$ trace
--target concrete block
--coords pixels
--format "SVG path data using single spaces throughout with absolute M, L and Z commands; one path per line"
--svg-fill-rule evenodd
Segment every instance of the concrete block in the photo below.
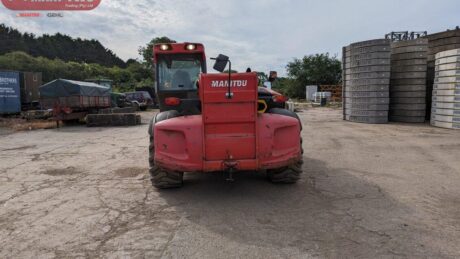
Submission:
M 427 55 L 429 55 L 425 52 L 415 52 L 411 53 L 407 53 L 393 54 L 391 56 L 391 60 L 397 61 L 402 60 L 420 59 L 427 59 Z
M 441 109 L 460 109 L 460 103 L 448 102 L 432 102 L 432 108 Z
M 349 86 L 353 86 L 370 85 L 387 85 L 390 83 L 390 79 L 388 78 L 384 79 L 354 79 L 346 81 L 346 85 Z
M 433 89 L 438 90 L 456 90 L 460 89 L 460 83 L 434 83 L 433 85 Z
M 372 65 L 370 66 L 365 66 L 350 68 L 345 70 L 345 73 L 348 74 L 362 73 L 377 72 L 390 72 L 391 70 L 391 69 L 390 65 L 381 65 L 383 66 L 376 65 Z
M 360 73 L 346 74 L 345 78 L 346 80 L 361 79 L 388 79 L 390 76 L 390 72 L 366 72 L 364 73 Z
M 139 125 L 141 120 L 140 115 L 137 115 L 133 113 L 129 114 L 91 114 L 87 115 L 86 120 L 88 128 L 89 127 L 94 127 L 115 126 L 132 126 Z
M 381 98 L 363 97 L 354 97 L 352 98 L 346 97 L 342 99 L 344 99 L 346 103 L 358 103 L 377 104 L 389 104 L 389 100 L 391 100 L 387 97 L 388 98 Z
M 452 115 L 446 115 L 432 114 L 431 116 L 431 120 L 434 121 L 446 122 L 453 123 L 460 123 L 460 116 Z
M 381 111 L 388 111 L 389 109 L 389 108 L 388 104 L 378 104 L 360 103 L 345 103 L 344 109 L 361 110 Z
M 403 91 L 405 92 L 399 91 L 394 91 L 390 92 L 390 98 L 425 98 L 426 96 L 426 92 L 424 91 Z
M 431 111 L 432 114 L 442 115 L 449 116 L 454 116 L 459 117 L 460 115 L 460 108 L 456 109 L 448 109 L 432 108 Z
M 437 65 L 435 67 L 435 71 L 439 71 L 452 70 L 460 70 L 460 62 L 456 63 L 452 63 Z
M 345 114 L 347 115 L 356 116 L 360 116 L 377 117 L 388 117 L 388 111 L 375 111 L 367 110 L 345 109 Z
M 460 61 L 460 56 L 451 56 L 453 57 L 448 57 L 436 59 L 435 61 L 435 65 L 439 65 L 453 63 L 459 63 Z
M 374 40 L 370 40 L 358 42 L 353 43 L 349 45 L 349 49 L 354 49 L 368 46 L 381 45 L 387 45 L 389 46 L 391 42 L 389 39 L 372 39 Z
M 361 47 L 351 48 L 347 50 L 346 51 L 345 53 L 347 57 L 358 54 L 368 53 L 381 52 L 390 52 L 391 49 L 389 45 L 387 44 L 383 44 L 385 45 L 377 45 Z
M 344 89 L 347 91 L 351 92 L 354 91 L 389 91 L 390 87 L 388 84 L 386 85 L 368 85 L 356 86 L 352 86 L 346 85 Z
M 410 85 L 401 85 L 391 84 L 390 87 L 390 92 L 405 92 L 426 91 L 427 88 L 425 84 L 421 84 L 417 85 L 416 84 Z
M 356 61 L 374 59 L 390 59 L 390 53 L 389 51 L 387 52 L 380 52 L 366 53 L 353 55 L 348 58 L 347 56 L 347 60 L 348 59 L 352 62 Z
M 436 54 L 435 53 L 435 58 L 437 59 L 449 57 L 454 56 L 460 56 L 460 49 L 450 49 L 452 50 L 443 51 Z
M 393 97 L 394 98 L 390 98 L 390 103 L 393 104 L 424 104 L 426 103 L 426 99 L 425 97 L 421 98 L 417 97 L 414 98 L 410 97 L 405 98 Z
M 424 104 L 390 104 L 389 106 L 391 111 L 400 110 L 422 110 L 426 109 L 426 105 Z
M 391 79 L 421 79 L 425 80 L 426 78 L 426 72 L 392 72 L 391 75 Z
M 428 39 L 424 38 L 417 38 L 419 39 L 412 40 L 400 41 L 396 42 L 392 42 L 391 45 L 392 48 L 398 48 L 412 46 L 428 45 Z
M 453 96 L 432 96 L 432 101 L 435 102 L 460 102 L 460 97 L 459 95 L 455 95 Z
M 432 126 L 444 128 L 453 129 L 460 129 L 460 123 L 443 122 L 432 120 L 431 123 Z
M 421 110 L 391 110 L 390 108 L 389 114 L 390 116 L 407 117 L 421 117 L 425 118 L 426 114 L 426 110 L 425 109 Z
M 388 118 L 387 116 L 379 117 L 361 116 L 345 115 L 345 119 L 349 121 L 361 123 L 376 124 L 383 124 L 388 123 Z
M 423 58 L 421 59 L 412 59 L 400 60 L 396 60 L 392 59 L 391 61 L 391 65 L 392 67 L 403 66 L 409 66 L 418 65 L 427 66 L 428 64 L 427 60 Z M 434 63 L 433 64 L 434 66 Z
M 414 123 L 424 123 L 425 121 L 425 116 L 413 116 L 415 117 L 407 116 L 389 116 L 389 121 L 394 122 Z
M 414 79 L 391 79 L 391 85 L 425 85 L 426 83 L 426 79 L 418 79 L 412 78 Z
M 344 97 L 381 97 L 389 97 L 389 92 L 387 91 L 367 91 L 363 92 L 349 91 L 345 91 L 343 94 Z
M 376 66 L 386 65 L 390 65 L 390 60 L 389 58 L 386 58 L 382 59 L 368 59 L 352 61 L 347 60 L 345 64 L 345 69 L 363 66 L 371 66 L 375 65 Z
M 439 71 L 435 71 L 435 77 L 455 77 L 460 78 L 460 69 L 458 70 L 453 70 Z
M 392 47 L 391 52 L 393 54 L 412 53 L 413 53 L 417 52 L 424 53 L 428 51 L 428 45 L 421 45 L 417 46 L 410 46 L 396 47 Z
M 460 89 L 456 90 L 452 89 L 453 90 L 433 90 L 433 92 L 432 92 L 434 96 L 447 96 L 460 95 Z
M 425 76 L 423 77 L 427 77 L 426 76 L 427 67 L 425 63 L 425 65 L 410 65 L 396 66 L 392 66 L 391 68 L 391 72 L 393 73 L 397 73 L 414 72 L 425 72 Z

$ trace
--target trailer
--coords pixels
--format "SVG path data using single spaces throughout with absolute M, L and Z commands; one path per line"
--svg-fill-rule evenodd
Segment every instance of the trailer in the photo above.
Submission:
M 19 72 L 11 71 L 0 71 L 0 115 L 19 114 L 21 111 L 21 104 L 20 83 L 20 76 Z
M 40 103 L 42 109 L 52 109 L 54 119 L 58 121 L 75 120 L 84 118 L 88 113 L 96 113 L 100 109 L 109 108 L 111 105 L 111 100 L 110 89 L 94 83 L 69 80 L 61 79 L 57 79 L 40 87 Z
M 39 92 L 39 88 L 42 84 L 42 72 L 20 72 L 20 79 L 21 105 L 23 111 L 31 110 L 39 108 L 39 98 L 40 100 Z

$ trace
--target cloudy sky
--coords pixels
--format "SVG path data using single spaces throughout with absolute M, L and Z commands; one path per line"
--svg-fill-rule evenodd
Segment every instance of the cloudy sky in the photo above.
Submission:
M 236 69 L 243 70 L 249 66 L 258 71 L 278 70 L 284 76 L 286 63 L 294 58 L 309 54 L 327 52 L 340 55 L 341 47 L 352 42 L 382 37 L 390 31 L 419 31 L 438 32 L 460 25 L 460 0 L 328 0 L 225 0 L 196 0 L 103 0 L 97 9 L 87 12 L 64 12 L 64 18 L 17 18 L 16 13 L 0 7 L 0 22 L 21 30 L 37 34 L 61 32 L 76 37 L 98 39 L 123 59 L 138 58 L 137 49 L 154 37 L 167 36 L 178 41 L 200 42 L 205 44 L 208 56 L 214 56 L 219 53 L 229 55 Z

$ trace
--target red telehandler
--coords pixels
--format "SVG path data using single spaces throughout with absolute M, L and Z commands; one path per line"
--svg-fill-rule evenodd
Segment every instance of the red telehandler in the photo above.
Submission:
M 270 181 L 282 183 L 293 183 L 298 181 L 302 172 L 301 123 L 296 113 L 280 108 L 272 108 L 274 104 L 278 106 L 277 102 L 285 102 L 286 98 L 274 91 L 270 91 L 272 104 L 267 104 L 267 91 L 258 88 L 258 78 L 256 73 L 231 73 L 231 62 L 227 56 L 219 55 L 215 60 L 214 69 L 221 73 L 209 74 L 206 70 L 206 59 L 203 45 L 198 43 L 172 43 L 170 44 L 155 44 L 154 49 L 154 61 L 156 72 L 156 89 L 160 112 L 152 118 L 149 128 L 150 143 L 149 152 L 150 173 L 153 186 L 160 188 L 172 188 L 182 186 L 184 172 L 226 172 L 230 181 L 234 172 L 241 171 L 253 171 L 266 172 Z M 222 72 L 229 63 L 228 74 Z

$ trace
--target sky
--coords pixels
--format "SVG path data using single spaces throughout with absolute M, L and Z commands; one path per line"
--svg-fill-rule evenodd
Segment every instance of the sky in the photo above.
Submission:
M 180 42 L 199 42 L 205 45 L 207 57 L 213 57 L 220 53 L 228 55 L 232 61 L 233 68 L 243 72 L 248 66 L 257 71 L 278 71 L 281 76 L 286 75 L 286 66 L 288 62 L 306 55 L 327 52 L 340 58 L 342 46 L 358 41 L 381 38 L 387 33 L 393 31 L 427 31 L 433 33 L 460 26 L 460 0 L 454 0 L 316 0 L 194 0 L 104 0 L 94 11 L 73 11 L 62 12 L 63 18 L 49 18 L 44 15 L 38 18 L 16 18 L 16 13 L 0 6 L 0 22 L 18 29 L 23 32 L 29 32 L 39 35 L 60 32 L 75 37 L 96 39 L 123 59 L 140 58 L 137 49 L 155 37 L 166 36 Z

